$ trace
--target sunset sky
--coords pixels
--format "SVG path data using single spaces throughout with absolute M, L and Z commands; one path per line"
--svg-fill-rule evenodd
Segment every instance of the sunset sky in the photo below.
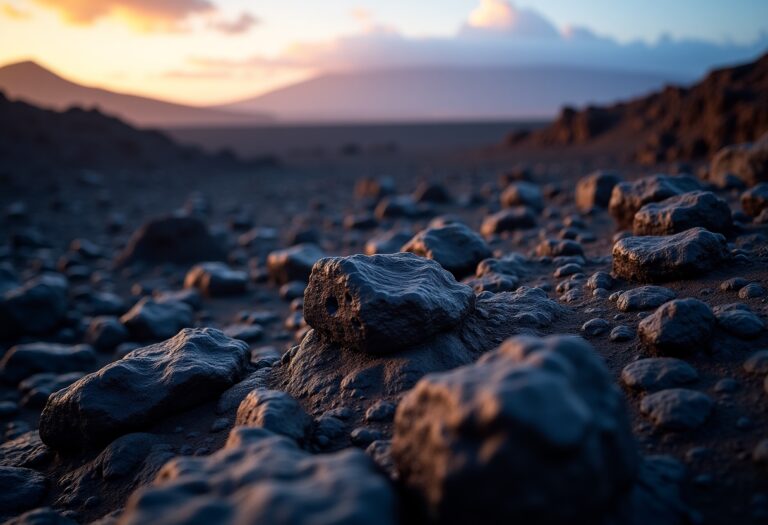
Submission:
M 196 104 L 219 103 L 249 96 L 325 71 L 350 68 L 410 66 L 444 62 L 461 64 L 551 62 L 664 69 L 672 72 L 680 68 L 693 75 L 721 62 L 751 58 L 768 47 L 768 2 L 757 0 L 592 0 L 584 3 L 571 0 L 416 0 L 292 0 L 268 1 L 246 0 L 0 0 L 0 65 L 30 58 L 77 82 Z M 661 47 L 677 50 L 664 53 L 666 62 L 658 63 L 653 52 Z

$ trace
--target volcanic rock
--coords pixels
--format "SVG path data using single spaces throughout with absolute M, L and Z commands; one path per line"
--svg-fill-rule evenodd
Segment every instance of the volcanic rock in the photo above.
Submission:
M 642 320 L 637 327 L 641 341 L 662 355 L 674 355 L 709 348 L 711 337 L 716 321 L 714 314 L 707 304 L 692 298 L 670 300 L 660 307 L 652 314 Z
M 183 328 L 191 326 L 193 322 L 192 308 L 183 302 L 173 301 L 161 302 L 145 296 L 135 306 L 119 319 L 128 330 L 132 338 L 139 340 L 160 340 L 170 338 Z
M 219 393 L 242 378 L 247 370 L 250 354 L 246 343 L 228 338 L 218 330 L 205 328 L 201 329 L 186 329 L 167 341 L 134 350 L 124 357 L 85 377 L 50 397 L 41 415 L 39 427 L 41 440 L 53 448 L 67 450 L 106 442 L 120 435 L 147 427 L 165 416 L 191 407 L 216 397 Z
M 499 234 L 516 230 L 532 228 L 536 226 L 536 217 L 529 207 L 521 206 L 516 206 L 511 208 L 505 209 L 486 217 L 483 222 L 480 229 L 481 234 L 488 237 L 494 234 Z
M 5 354 L 0 362 L 0 370 L 5 380 L 15 384 L 35 374 L 46 373 L 60 374 L 78 371 L 88 371 L 96 365 L 96 356 L 92 347 L 88 345 L 79 345 L 71 346 L 52 343 L 27 343 L 14 346 Z
M 635 235 L 669 235 L 682 232 L 695 227 L 701 227 L 710 231 L 725 233 L 732 229 L 731 211 L 727 203 L 711 192 L 701 191 L 689 192 L 660 201 L 644 205 L 634 216 L 633 229 Z
M 215 262 L 207 262 L 196 265 L 189 270 L 185 277 L 184 284 L 185 288 L 196 288 L 209 297 L 213 297 L 239 294 L 245 292 L 248 280 L 248 276 L 245 272 L 232 270 L 230 267 L 223 263 Z
M 698 277 L 721 265 L 729 255 L 725 239 L 722 235 L 710 232 L 702 228 L 695 228 L 670 236 L 639 236 L 623 238 L 613 245 L 613 272 L 624 279 L 644 282 L 655 282 Z
M 47 483 L 45 478 L 42 474 L 30 469 L 0 466 L 0 517 L 4 517 L 11 513 L 27 510 L 39 504 L 45 495 Z
M 617 301 L 617 308 L 621 311 L 625 312 L 647 310 L 656 308 L 676 297 L 676 293 L 672 290 L 665 287 L 650 285 L 645 285 L 622 292 L 618 296 Z
M 540 211 L 544 208 L 544 198 L 541 189 L 535 184 L 528 182 L 521 181 L 510 184 L 503 192 L 500 199 L 502 206 L 507 207 L 527 206 L 535 210 Z
M 614 172 L 601 170 L 582 178 L 577 182 L 575 196 L 576 206 L 583 211 L 588 211 L 594 208 L 607 208 L 609 204 L 614 186 L 621 182 L 620 176 Z
M 35 335 L 48 333 L 59 325 L 67 313 L 68 301 L 67 297 L 68 285 L 66 278 L 59 274 L 44 274 L 29 281 L 22 286 L 8 290 L 0 298 L 0 339 L 23 334 Z
M 284 392 L 259 388 L 250 392 L 240 404 L 237 413 L 236 426 L 261 427 L 271 432 L 302 442 L 311 426 L 312 420 L 297 401 L 288 394 Z
M 753 312 L 746 304 L 740 303 L 735 303 L 713 307 L 713 311 L 719 326 L 731 334 L 744 339 L 751 339 L 760 335 L 765 328 L 765 324 L 762 319 Z
M 714 404 L 711 398 L 705 394 L 697 391 L 681 388 L 673 388 L 664 390 L 645 396 L 641 402 L 640 407 L 641 412 L 651 419 L 656 427 L 663 430 L 673 430 L 678 431 L 695 429 L 703 424 L 708 418 L 713 408 Z
M 630 388 L 646 391 L 656 391 L 684 385 L 698 380 L 698 374 L 694 368 L 684 361 L 676 358 L 646 358 L 631 363 L 622 370 L 621 377 L 623 383 Z
M 106 351 L 112 350 L 120 344 L 126 341 L 129 334 L 127 329 L 116 317 L 108 316 L 100 316 L 92 319 L 88 327 L 85 337 L 86 342 L 94 346 L 97 350 Z
M 444 268 L 459 278 L 473 273 L 478 263 L 484 259 L 491 257 L 492 252 L 482 237 L 465 225 L 460 223 L 452 223 L 439 227 L 430 227 L 418 233 L 402 247 L 401 251 L 413 253 L 436 261 Z
M 325 255 L 320 247 L 314 244 L 299 244 L 286 249 L 271 252 L 268 256 L 267 261 L 267 267 L 271 278 L 278 284 L 284 284 L 293 281 L 305 281 L 309 278 L 313 265 Z
M 614 186 L 609 203 L 609 212 L 620 228 L 628 228 L 632 226 L 635 214 L 645 205 L 649 203 L 662 201 L 668 198 L 701 189 L 701 185 L 696 179 L 690 176 L 678 176 L 672 177 L 664 175 L 653 175 L 630 182 L 622 182 Z

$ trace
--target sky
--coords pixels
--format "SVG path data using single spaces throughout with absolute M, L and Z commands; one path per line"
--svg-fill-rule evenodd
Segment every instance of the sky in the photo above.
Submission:
M 199 105 L 221 103 L 252 96 L 328 71 L 370 68 L 398 67 L 549 64 L 666 72 L 672 78 L 691 79 L 712 67 L 751 59 L 768 49 L 768 0 L 365 0 L 41 0 L 0 0 L 0 64 L 32 59 L 79 83 Z

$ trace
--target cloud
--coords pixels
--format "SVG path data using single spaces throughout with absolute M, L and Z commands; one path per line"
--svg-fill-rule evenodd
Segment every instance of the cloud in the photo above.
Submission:
M 210 27 L 222 33 L 232 35 L 236 35 L 245 33 L 249 31 L 254 27 L 259 24 L 259 19 L 253 15 L 247 12 L 242 12 L 239 17 L 233 20 L 215 20 L 211 22 Z
M 464 32 L 502 32 L 522 38 L 557 38 L 559 33 L 556 27 L 540 14 L 532 10 L 518 8 L 509 1 L 501 0 L 481 0 L 479 5 L 470 13 L 464 28 Z
M 158 31 L 177 30 L 184 27 L 184 23 L 192 16 L 215 13 L 216 9 L 213 3 L 209 0 L 34 0 L 37 4 L 55 11 L 67 22 L 80 25 L 88 25 L 105 18 L 116 17 L 128 22 L 132 27 L 142 31 Z

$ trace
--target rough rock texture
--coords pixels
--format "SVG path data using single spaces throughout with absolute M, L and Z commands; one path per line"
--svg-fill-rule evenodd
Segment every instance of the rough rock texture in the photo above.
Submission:
M 193 322 L 193 315 L 192 308 L 184 302 L 176 301 L 167 301 L 161 302 L 151 298 L 145 297 L 119 319 L 128 330 L 132 338 L 138 340 L 158 340 L 170 338 L 183 328 L 190 327 Z
M 458 279 L 474 272 L 478 263 L 483 260 L 492 256 L 491 250 L 481 236 L 462 223 L 453 223 L 438 227 L 431 227 L 421 231 L 402 247 L 402 252 L 410 252 L 436 261 Z
M 714 406 L 712 399 L 707 395 L 697 391 L 680 388 L 673 388 L 664 390 L 645 396 L 641 402 L 640 407 L 641 412 L 651 419 L 655 426 L 663 430 L 689 430 L 699 427 L 707 420 Z
M 195 217 L 177 216 L 170 216 L 152 220 L 146 223 L 138 230 L 132 236 L 124 250 L 117 256 L 115 263 L 119 267 L 139 262 L 154 264 L 164 263 L 189 264 L 205 261 L 212 261 L 223 260 L 226 256 L 224 249 L 211 234 L 204 222 Z
M 225 448 L 210 456 L 198 458 L 176 458 L 164 466 L 158 474 L 155 483 L 138 491 L 130 500 L 120 521 L 122 525 L 164 525 L 202 523 L 271 525 L 281 523 L 300 525 L 370 524 L 385 525 L 396 523 L 396 503 L 394 491 L 385 477 L 362 451 L 351 449 L 331 454 L 311 455 L 298 448 L 293 440 L 257 428 L 236 428 L 232 432 Z
M 628 387 L 639 390 L 648 391 L 655 391 L 684 385 L 696 381 L 699 376 L 695 369 L 684 361 L 674 358 L 646 358 L 631 363 L 622 370 L 621 377 L 623 383 Z
M 568 310 L 548 298 L 543 290 L 521 287 L 515 292 L 505 292 L 496 294 L 484 293 L 479 296 L 472 311 L 461 324 L 435 336 L 422 343 L 385 356 L 366 354 L 346 348 L 324 338 L 315 330 L 310 330 L 299 345 L 291 350 L 276 369 L 275 387 L 284 390 L 300 401 L 313 414 L 323 413 L 351 396 L 364 396 L 369 399 L 401 395 L 426 374 L 451 369 L 471 362 L 484 352 L 494 348 L 509 336 L 519 334 L 537 334 L 548 327 Z
M 238 407 L 236 426 L 245 426 L 260 427 L 277 434 L 285 436 L 301 442 L 305 437 L 313 420 L 306 413 L 298 402 L 287 393 L 278 391 L 260 388 L 250 391 Z
M 496 234 L 518 230 L 532 228 L 536 226 L 536 217 L 531 208 L 524 206 L 516 206 L 511 208 L 505 209 L 488 216 L 484 219 L 480 229 L 481 234 L 487 237 Z
M 631 289 L 620 293 L 617 298 L 617 308 L 621 311 L 625 312 L 647 310 L 655 308 L 675 298 L 677 294 L 672 290 L 665 287 L 651 285 L 647 285 Z
M 0 447 L 0 465 L 4 466 L 30 468 L 38 470 L 46 467 L 53 457 L 53 451 L 42 442 L 37 431 L 29 431 L 11 440 L 4 442 Z
M 66 278 L 58 274 L 45 274 L 31 280 L 19 287 L 8 289 L 0 298 L 0 339 L 12 337 L 23 334 L 44 334 L 55 328 L 62 320 L 67 312 L 68 300 L 68 284 Z
M 434 261 L 408 253 L 386 255 L 338 257 L 322 259 L 314 267 L 305 293 L 304 314 L 307 323 L 329 339 L 347 347 L 371 353 L 391 353 L 403 348 L 415 345 L 460 323 L 473 308 L 475 298 L 471 288 L 455 281 L 454 277 Z
M 768 209 L 768 182 L 764 183 L 761 183 L 746 191 L 742 194 L 740 200 L 742 208 L 746 214 L 752 217 L 757 217 L 763 210 Z
M 0 362 L 0 370 L 4 379 L 14 384 L 18 383 L 31 376 L 42 373 L 52 373 L 59 374 L 80 371 L 90 371 L 96 364 L 96 355 L 92 347 L 88 345 L 77 345 L 71 346 L 52 343 L 29 343 L 14 346 L 5 354 Z
M 745 339 L 752 339 L 757 337 L 762 333 L 765 328 L 765 324 L 762 319 L 751 310 L 746 304 L 740 303 L 733 304 L 714 306 L 713 311 L 719 326 L 729 333 L 738 337 Z
M 32 469 L 0 466 L 0 518 L 4 517 L 11 513 L 27 510 L 32 508 L 41 502 L 46 492 L 47 484 L 45 477 Z
M 577 182 L 575 196 L 575 201 L 578 208 L 583 211 L 588 211 L 594 208 L 607 208 L 609 204 L 614 186 L 621 182 L 620 176 L 614 172 L 601 170 L 582 178 Z
M 618 276 L 630 280 L 644 282 L 657 282 L 677 279 L 696 278 L 721 265 L 729 255 L 725 239 L 722 235 L 710 232 L 702 228 L 694 228 L 683 232 L 669 236 L 644 236 L 627 237 L 615 243 L 613 249 L 613 270 Z
M 708 191 L 693 191 L 669 198 L 657 203 L 650 203 L 645 205 L 635 214 L 633 224 L 633 231 L 635 235 L 669 235 L 682 232 L 695 227 L 701 227 L 710 231 L 728 233 L 733 227 L 730 208 L 727 202 Z
M 661 201 L 671 197 L 692 191 L 698 190 L 702 187 L 697 180 L 690 176 L 682 176 L 672 177 L 664 175 L 653 175 L 630 182 L 623 182 L 618 184 L 613 188 L 609 204 L 609 212 L 620 228 L 628 228 L 632 226 L 635 214 L 646 204 Z
M 248 276 L 245 272 L 232 270 L 229 266 L 223 263 L 215 262 L 207 262 L 196 265 L 189 270 L 185 277 L 184 284 L 185 288 L 196 288 L 206 295 L 211 297 L 231 295 L 245 292 L 248 280 Z
M 638 326 L 638 331 L 641 341 L 662 355 L 675 355 L 708 348 L 711 341 L 711 336 L 716 322 L 714 314 L 707 304 L 692 298 L 686 298 L 669 301 L 660 307 L 652 314 L 642 320 Z
M 50 397 L 42 413 L 39 427 L 41 439 L 51 447 L 58 449 L 73 449 L 84 445 L 101 444 L 122 434 L 141 429 L 168 414 L 180 411 L 215 397 L 222 391 L 242 378 L 246 372 L 250 355 L 246 343 L 228 338 L 217 329 L 184 329 L 170 340 L 132 351 L 124 357 L 87 376 Z
M 588 343 L 576 337 L 555 336 L 542 339 L 527 337 L 513 338 L 472 365 L 425 378 L 402 399 L 396 414 L 392 453 L 402 481 L 422 498 L 432 516 L 442 523 L 496 522 L 519 523 L 568 523 L 577 515 L 582 523 L 598 523 L 614 503 L 631 485 L 639 464 L 621 392 L 612 382 L 606 368 Z
M 279 284 L 285 284 L 292 281 L 305 281 L 309 278 L 313 265 L 319 260 L 325 256 L 321 248 L 314 244 L 306 243 L 296 245 L 289 248 L 272 252 L 268 255 L 267 262 L 267 269 L 272 280 Z
M 716 183 L 722 183 L 730 175 L 735 176 L 749 187 L 768 181 L 768 135 L 764 135 L 754 143 L 748 143 L 726 146 L 715 155 L 710 165 L 709 179 Z

